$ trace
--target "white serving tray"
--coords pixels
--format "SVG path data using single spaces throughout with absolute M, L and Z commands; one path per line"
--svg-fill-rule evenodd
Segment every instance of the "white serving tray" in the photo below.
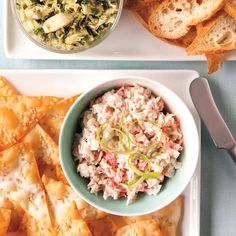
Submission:
M 12 0 L 4 0 L 4 48 L 5 54 L 8 58 L 21 59 L 38 59 L 61 60 L 124 60 L 147 61 L 162 61 L 160 60 L 169 61 L 188 61 L 205 60 L 205 56 L 188 56 L 183 48 L 171 45 L 156 38 L 147 31 L 128 11 L 124 10 L 117 27 L 107 39 L 97 46 L 87 51 L 74 54 L 61 54 L 50 52 L 37 46 L 26 37 L 19 27 L 18 22 L 14 18 L 11 10 L 10 1 Z M 236 60 L 236 52 L 228 59 Z
M 0 75 L 5 76 L 8 80 L 21 94 L 28 95 L 51 95 L 63 97 L 67 97 L 82 92 L 103 81 L 115 78 L 129 76 L 140 76 L 152 79 L 164 84 L 175 92 L 186 104 L 192 113 L 198 128 L 199 135 L 200 137 L 200 118 L 192 103 L 189 92 L 189 87 L 192 80 L 198 77 L 198 73 L 194 71 L 190 71 L 174 70 L 172 71 L 156 70 L 81 70 L 0 70 Z M 177 236 L 200 236 L 200 159 L 194 175 L 191 181 L 183 193 L 184 197 L 184 208 Z

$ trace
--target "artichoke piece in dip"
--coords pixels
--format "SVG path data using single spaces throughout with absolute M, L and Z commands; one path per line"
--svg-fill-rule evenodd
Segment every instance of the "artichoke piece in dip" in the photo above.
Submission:
M 71 15 L 62 13 L 59 13 L 55 15 L 46 20 L 43 25 L 43 29 L 45 33 L 55 32 L 56 31 L 66 26 L 72 22 L 73 21 L 73 17 Z
M 28 34 L 35 40 L 41 44 L 58 50 L 69 51 L 79 49 L 88 46 L 99 38 L 101 38 L 109 31 L 116 19 L 119 6 L 119 0 L 16 0 L 17 14 L 22 25 Z

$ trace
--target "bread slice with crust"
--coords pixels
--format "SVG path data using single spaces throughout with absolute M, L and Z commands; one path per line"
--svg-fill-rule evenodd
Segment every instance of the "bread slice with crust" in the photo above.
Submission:
M 158 38 L 160 39 L 171 44 L 181 47 L 185 48 L 189 46 L 193 41 L 196 36 L 196 27 L 194 26 L 192 26 L 187 34 L 180 38 L 176 39 L 172 39 Z M 138 10 L 132 12 L 135 18 L 149 31 L 150 31 L 148 23 L 148 20 L 150 16 L 154 6 L 150 5 L 148 5 Z M 157 4 L 156 2 L 155 4 Z
M 236 19 L 236 0 L 227 0 L 225 5 L 224 9 L 229 15 L 235 19 Z
M 193 41 L 197 35 L 196 27 L 194 26 L 192 26 L 188 32 L 187 34 L 180 38 L 176 39 L 162 39 L 165 41 L 169 43 L 180 47 L 187 48 Z
M 227 53 L 225 53 L 221 52 L 223 53 L 209 54 L 205 54 L 206 57 L 208 62 L 208 73 L 210 74 L 215 72 L 220 69 L 223 65 L 227 55 Z
M 146 6 L 138 10 L 132 11 L 132 13 L 139 23 L 141 23 L 149 32 L 149 28 L 148 21 L 149 17 L 153 9 L 153 6 Z
M 149 6 L 155 6 L 155 5 L 160 3 L 164 0 L 126 0 L 124 4 L 124 8 L 131 11 L 137 11 Z
M 216 13 L 220 9 L 224 6 L 226 0 L 200 0 L 202 1 L 196 0 L 164 0 L 161 4 L 156 7 L 149 18 L 149 26 L 152 33 L 157 36 L 163 38 L 173 39 L 177 39 L 183 36 L 190 30 L 191 26 L 196 25 L 203 21 L 208 19 Z
M 187 53 L 190 55 L 207 54 L 211 54 L 220 53 L 236 49 L 236 21 L 230 16 L 223 12 L 222 12 L 212 19 L 208 21 L 198 29 L 198 35 L 192 43 L 187 49 Z

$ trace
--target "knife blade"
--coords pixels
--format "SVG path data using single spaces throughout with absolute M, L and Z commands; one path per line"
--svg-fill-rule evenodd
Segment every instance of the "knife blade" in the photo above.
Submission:
M 206 126 L 215 144 L 218 148 L 227 150 L 231 156 L 236 166 L 236 143 L 230 131 L 222 117 L 215 103 L 207 79 L 200 77 L 194 80 L 193 80 L 190 86 L 190 94 L 193 102 L 199 114 Z

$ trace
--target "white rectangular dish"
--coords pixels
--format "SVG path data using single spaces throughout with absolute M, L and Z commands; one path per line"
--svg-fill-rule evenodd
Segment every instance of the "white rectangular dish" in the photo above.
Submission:
M 45 70 L 0 70 L 0 74 L 6 77 L 11 84 L 16 88 L 19 93 L 27 95 L 51 95 L 63 97 L 67 97 L 84 91 L 101 82 L 115 78 L 128 76 L 140 76 L 152 79 L 164 84 L 175 92 L 185 103 L 193 114 L 200 136 L 200 119 L 192 103 L 189 92 L 189 87 L 192 80 L 198 77 L 198 73 L 194 71 L 185 71 L 177 70 L 173 71 L 153 70 L 106 70 Z M 200 236 L 200 159 L 194 175 L 191 181 L 183 193 L 184 197 L 184 204 L 183 215 L 180 224 L 178 236 Z
M 146 61 L 188 61 L 205 60 L 205 56 L 188 56 L 183 48 L 171 45 L 156 38 L 147 31 L 128 11 L 124 10 L 117 27 L 107 39 L 97 46 L 89 50 L 74 54 L 61 54 L 50 52 L 37 46 L 27 38 L 19 27 L 18 22 L 14 18 L 11 9 L 10 0 L 4 0 L 4 48 L 5 54 L 8 58 L 19 59 L 37 59 L 60 60 L 123 60 Z M 236 52 L 229 59 L 236 60 Z

